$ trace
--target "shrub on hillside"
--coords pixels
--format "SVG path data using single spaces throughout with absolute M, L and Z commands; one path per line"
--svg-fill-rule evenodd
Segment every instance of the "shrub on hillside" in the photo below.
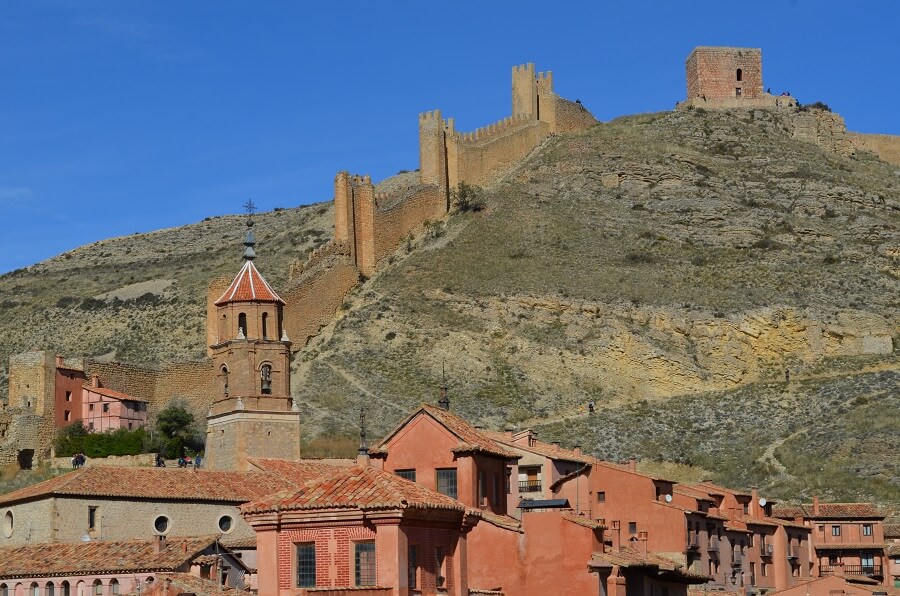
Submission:
M 482 196 L 482 189 L 477 186 L 468 184 L 460 181 L 456 188 L 451 190 L 451 202 L 459 212 L 476 212 L 484 209 L 484 204 Z

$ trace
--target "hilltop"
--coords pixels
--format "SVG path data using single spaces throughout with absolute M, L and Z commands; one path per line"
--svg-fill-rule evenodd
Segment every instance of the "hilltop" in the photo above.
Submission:
M 794 497 L 803 485 L 836 498 L 900 501 L 900 469 L 896 463 L 900 317 L 900 179 L 897 168 L 864 151 L 845 156 L 790 137 L 787 116 L 769 110 L 713 111 L 694 109 L 622 118 L 582 132 L 551 137 L 483 194 L 485 210 L 455 214 L 400 247 L 384 268 L 350 293 L 333 322 L 294 358 L 293 391 L 302 402 L 307 436 L 340 437 L 354 434 L 357 407 L 365 402 L 376 434 L 387 431 L 417 402 L 433 400 L 445 370 L 455 411 L 493 428 L 530 425 L 543 435 L 608 458 L 667 459 L 706 470 L 725 483 L 761 486 L 777 497 Z M 206 286 L 209 279 L 237 272 L 242 227 L 237 216 L 216 218 L 190 226 L 99 242 L 0 278 L 5 316 L 0 323 L 0 357 L 35 347 L 141 363 L 200 358 L 204 355 Z M 261 214 L 257 219 L 259 267 L 276 288 L 286 282 L 289 265 L 334 235 L 331 203 Z M 590 399 L 600 410 L 589 418 L 580 412 Z M 816 475 L 811 461 L 828 461 Z

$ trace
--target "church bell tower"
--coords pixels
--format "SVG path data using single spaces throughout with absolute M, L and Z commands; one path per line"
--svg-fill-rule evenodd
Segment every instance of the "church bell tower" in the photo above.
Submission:
M 206 468 L 217 470 L 247 470 L 247 457 L 294 459 L 300 458 L 300 412 L 290 393 L 290 343 L 282 326 L 284 301 L 279 297 L 255 267 L 255 240 L 253 234 L 252 203 L 249 203 L 243 266 L 229 287 L 215 303 L 217 339 L 210 347 L 217 375 L 217 389 L 207 419 Z

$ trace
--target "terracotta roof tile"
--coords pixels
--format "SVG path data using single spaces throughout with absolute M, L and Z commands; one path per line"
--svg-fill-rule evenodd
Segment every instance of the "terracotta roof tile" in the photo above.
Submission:
M 203 579 L 189 573 L 160 573 L 157 577 L 157 581 L 163 581 L 170 580 L 172 586 L 176 588 L 178 593 L 187 594 L 193 594 L 205 596 L 232 596 L 238 594 L 247 594 L 247 592 L 239 592 L 234 589 L 221 586 L 211 580 Z
M 147 400 L 139 398 L 117 391 L 103 387 L 94 387 L 89 383 L 85 383 L 83 388 L 95 393 L 108 397 L 125 401 L 147 402 Z
M 778 517 L 785 518 L 803 517 L 810 519 L 882 519 L 886 516 L 870 503 L 820 503 L 818 513 L 814 513 L 814 506 L 808 502 L 801 505 L 776 508 L 773 514 Z
M 817 550 L 845 550 L 849 549 L 860 550 L 884 550 L 886 546 L 884 543 L 836 543 L 832 544 L 815 544 L 814 547 Z
M 319 461 L 309 460 L 298 461 L 269 458 L 247 458 L 250 462 L 260 470 L 280 477 L 298 486 L 330 474 L 341 468 L 350 466 L 356 460 L 346 460 L 346 463 L 324 463 Z
M 900 544 L 896 543 L 888 544 L 886 549 L 889 556 L 900 556 Z
M 520 533 L 524 533 L 520 520 L 510 516 L 496 514 L 487 510 L 481 511 L 481 518 L 485 521 L 495 526 L 506 529 L 516 531 Z
M 597 529 L 604 529 L 607 527 L 598 520 L 594 520 L 580 515 L 570 514 L 565 514 L 561 517 L 567 521 L 588 528 L 596 530 Z
M 0 578 L 60 575 L 90 574 L 147 571 L 175 571 L 191 561 L 200 553 L 215 543 L 215 536 L 172 539 L 160 553 L 155 553 L 155 544 L 151 541 L 95 541 L 84 543 L 52 543 L 0 548 L 0 561 L 3 561 Z
M 506 433 L 498 431 L 479 431 L 503 446 L 508 448 L 514 451 L 518 449 L 546 457 L 551 459 L 586 463 L 590 463 L 596 459 L 589 455 L 575 453 L 573 450 L 566 449 L 552 444 L 536 440 L 533 445 L 524 445 L 515 442 L 511 439 L 507 437 Z
M 348 468 L 338 468 L 332 474 L 307 483 L 302 488 L 291 490 L 268 496 L 242 506 L 242 513 L 258 513 L 272 511 L 331 509 L 392 509 L 396 508 L 443 509 L 466 512 L 467 508 L 457 500 L 431 490 L 421 485 L 399 477 L 395 474 L 372 467 L 356 465 Z
M 884 534 L 885 538 L 900 538 L 900 524 L 890 523 L 885 523 L 883 527 L 884 527 Z
M 296 485 L 274 474 L 155 468 L 137 468 L 89 466 L 63 474 L 58 477 L 0 496 L 0 505 L 54 495 L 122 497 L 201 501 L 219 501 L 243 503 Z
M 692 498 L 711 502 L 715 501 L 709 493 L 689 485 L 677 484 L 673 490 L 675 493 Z
M 218 306 L 233 302 L 271 302 L 283 304 L 285 303 L 275 292 L 258 271 L 251 260 L 247 260 L 229 287 L 214 304 Z
M 500 445 L 485 432 L 475 428 L 462 418 L 442 408 L 428 404 L 423 404 L 410 415 L 388 435 L 373 449 L 371 453 L 385 453 L 386 445 L 392 437 L 418 415 L 425 413 L 444 427 L 459 439 L 459 445 L 452 450 L 457 453 L 474 452 L 485 453 L 511 459 L 516 459 L 520 457 L 518 454 Z
M 709 581 L 713 578 L 708 576 L 691 572 L 684 569 L 682 565 L 664 557 L 649 553 L 643 555 L 631 547 L 618 550 L 609 549 L 602 553 L 598 552 L 594 553 L 588 565 L 592 567 L 602 567 L 612 565 L 629 568 L 648 568 L 666 571 L 685 578 L 694 579 L 698 581 Z

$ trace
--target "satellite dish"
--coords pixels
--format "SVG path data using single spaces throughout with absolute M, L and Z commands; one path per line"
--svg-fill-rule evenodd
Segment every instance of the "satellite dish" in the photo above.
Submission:
M 87 534 L 86 534 L 82 536 L 81 540 L 86 543 L 91 541 L 91 537 Z
M 764 498 L 760 498 L 759 501 L 759 505 L 763 507 L 767 504 L 767 500 Z
M 666 494 L 664 498 L 667 503 L 671 503 L 673 498 L 672 495 L 668 494 Z

